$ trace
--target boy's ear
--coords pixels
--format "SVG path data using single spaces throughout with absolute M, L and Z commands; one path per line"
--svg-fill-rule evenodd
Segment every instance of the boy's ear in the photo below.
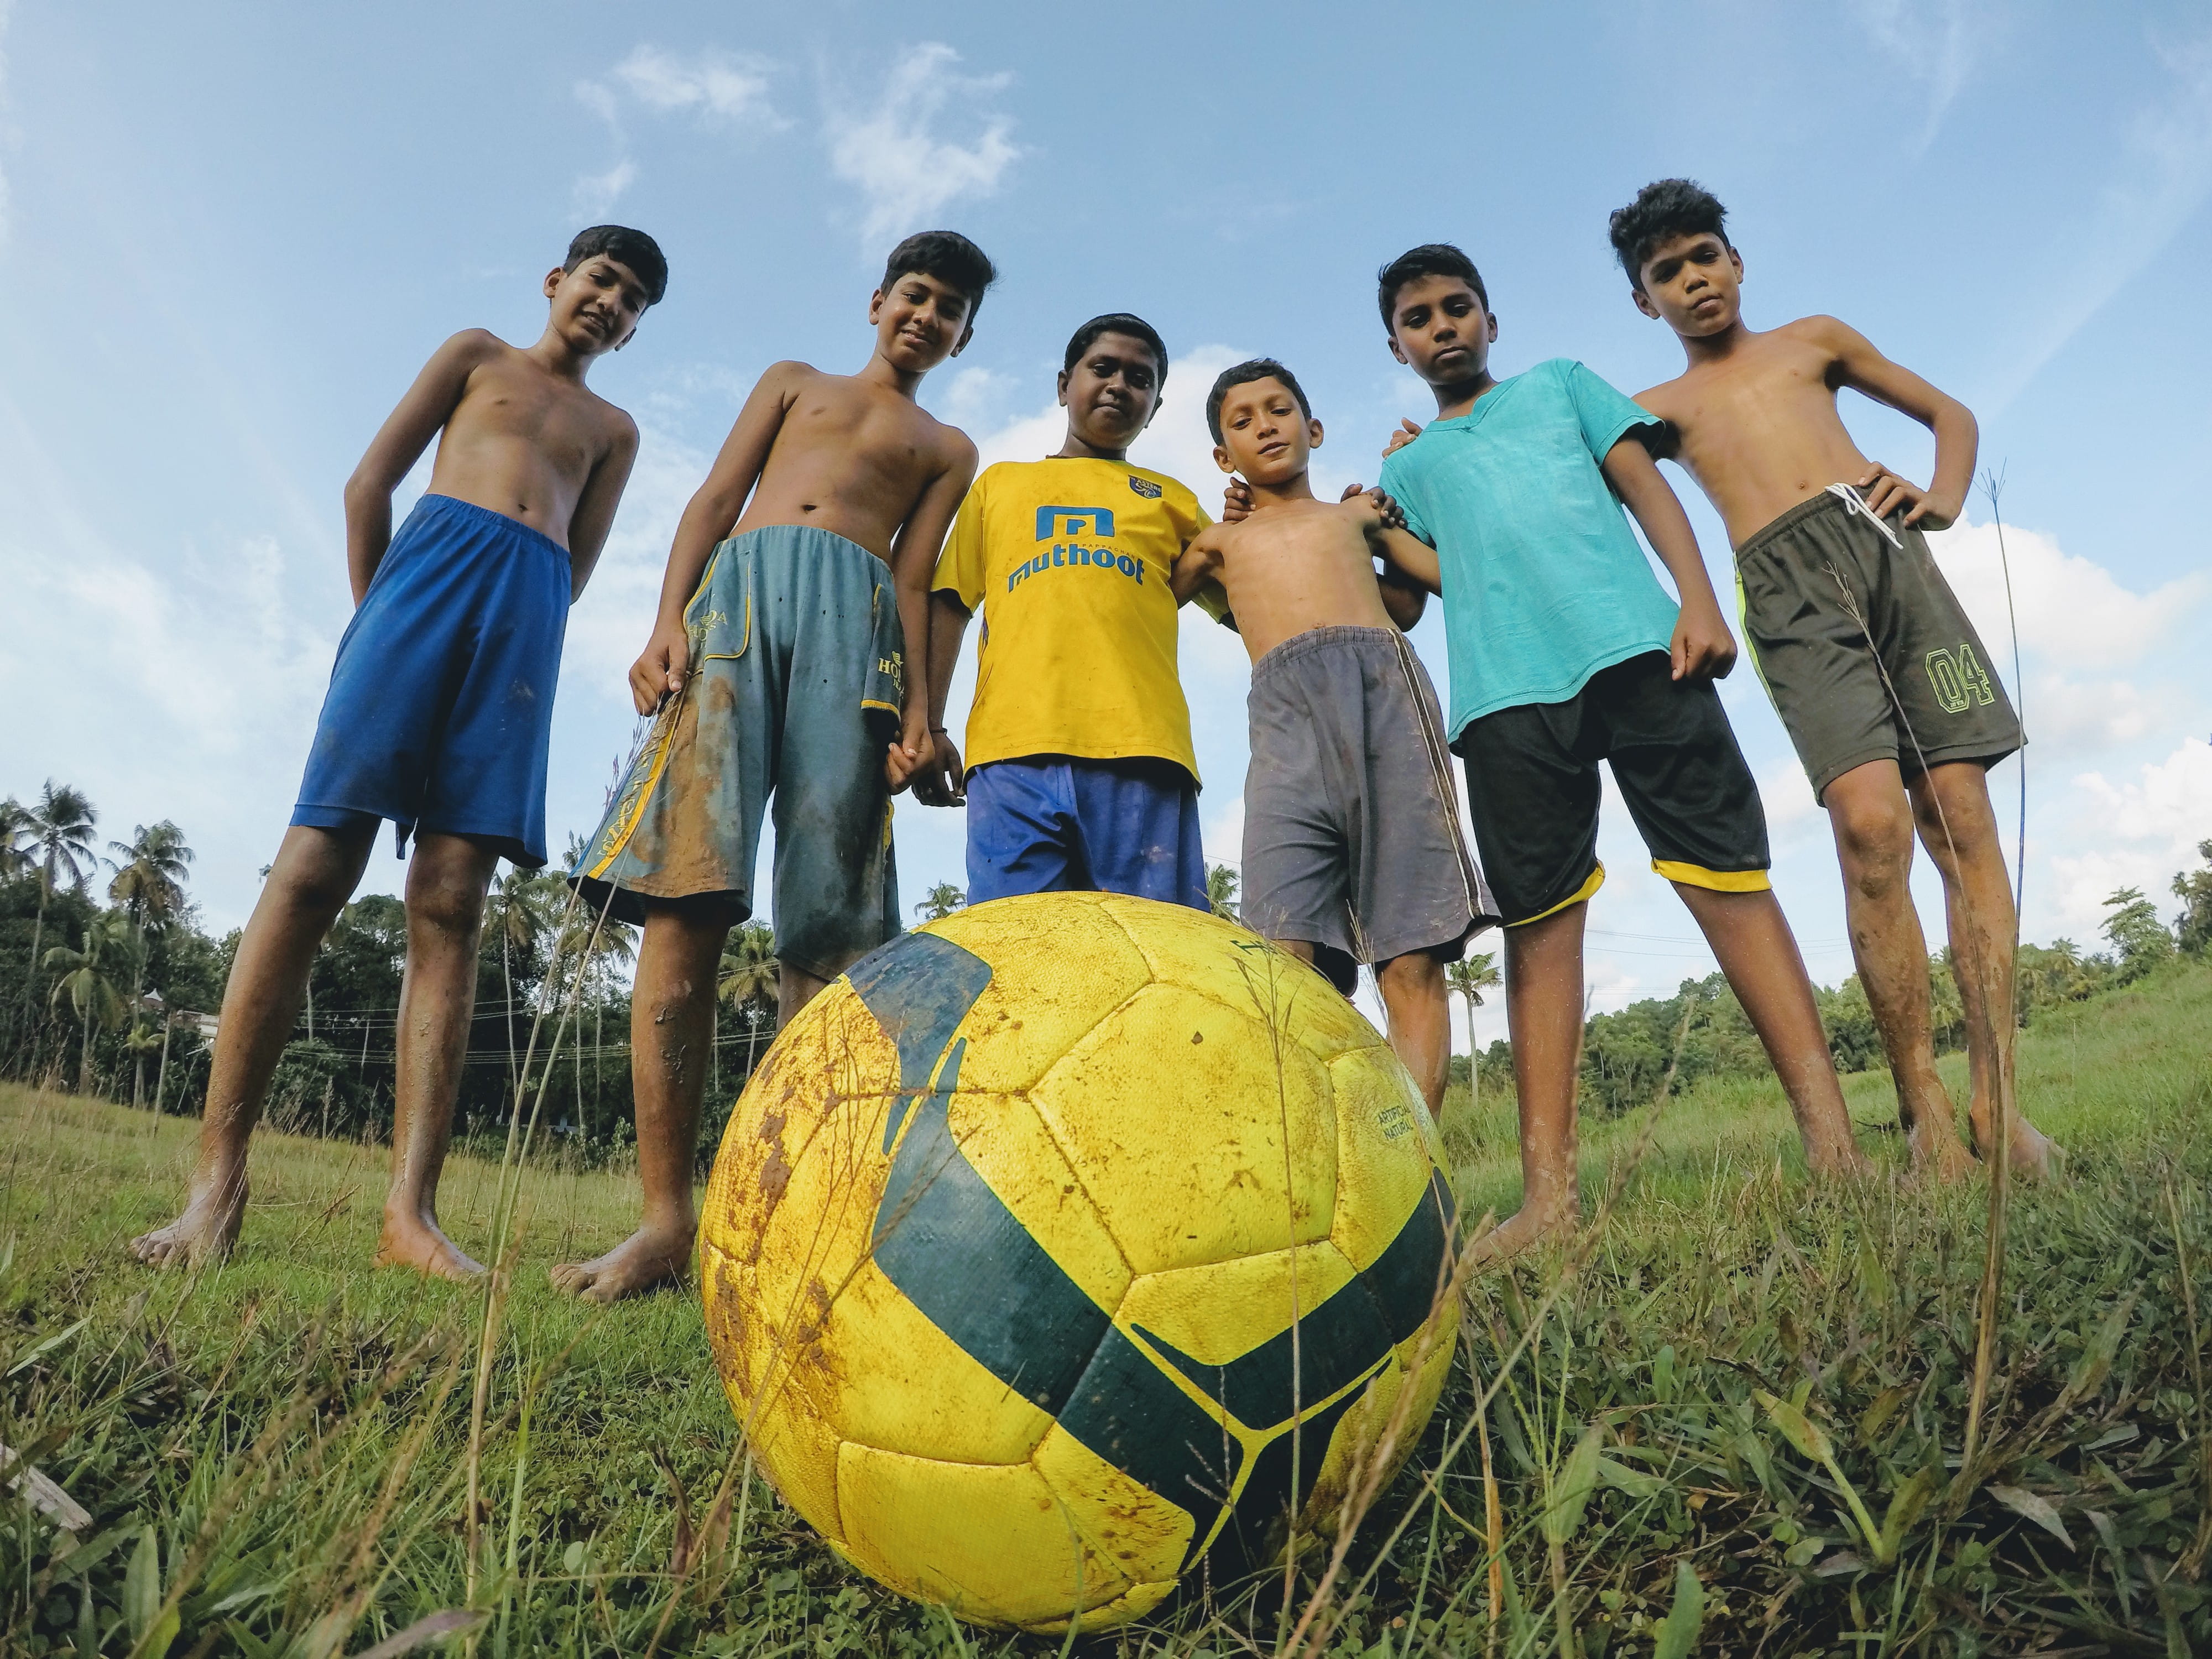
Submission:
M 959 356 L 973 338 L 973 325 L 971 320 L 964 325 L 959 339 L 948 356 L 954 357 Z
M 1234 476 L 1237 471 L 1237 465 L 1224 445 L 1216 444 L 1212 453 L 1218 467 L 1223 473 Z
M 1322 423 L 1318 420 L 1310 416 L 1307 422 L 1310 448 L 1319 448 L 1323 444 L 1324 435 Z
M 1059 373 L 1056 381 L 1057 400 L 1060 406 L 1066 407 L 1067 404 L 1067 394 L 1071 372 L 1064 370 Z
M 1498 313 L 1486 307 L 1485 309 L 1487 319 L 1487 340 L 1489 343 L 1495 343 L 1498 337 Z
M 542 295 L 550 301 L 554 296 L 560 284 L 568 273 L 563 267 L 556 266 L 547 273 L 541 285 Z
M 1386 343 L 1395 359 L 1401 364 L 1408 364 L 1408 359 L 1397 340 L 1394 331 L 1387 331 L 1386 335 Z
M 881 289 L 872 290 L 867 313 L 867 319 L 872 325 L 878 323 L 885 296 Z
M 1632 285 L 1632 299 L 1638 310 L 1648 319 L 1661 319 L 1662 314 L 1645 290 L 1640 286 Z

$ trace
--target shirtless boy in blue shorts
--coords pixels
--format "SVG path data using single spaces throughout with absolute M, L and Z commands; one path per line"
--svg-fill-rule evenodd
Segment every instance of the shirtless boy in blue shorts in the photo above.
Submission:
M 994 267 L 967 238 L 938 230 L 909 237 L 893 250 L 869 307 L 874 350 L 856 375 L 830 375 L 801 362 L 778 362 L 764 373 L 677 529 L 653 631 L 629 678 L 639 713 L 659 712 L 652 734 L 572 875 L 589 903 L 645 927 L 633 995 L 633 1073 L 644 1215 L 638 1231 L 606 1255 L 553 1269 L 556 1287 L 606 1302 L 683 1276 L 697 1230 L 692 1184 L 698 1121 L 711 1054 L 718 968 L 728 928 L 752 915 L 760 824 L 772 799 L 775 833 L 773 904 L 780 1022 L 786 1022 L 844 968 L 900 933 L 890 800 L 930 756 L 931 738 L 921 677 L 908 675 L 908 644 L 927 659 L 929 572 L 976 465 L 975 446 L 916 404 L 924 375 L 965 347 Z
M 457 1279 L 482 1270 L 439 1229 L 434 1205 L 471 1018 L 484 896 L 499 859 L 534 868 L 545 861 L 544 804 L 550 714 L 568 611 L 599 556 L 637 450 L 635 422 L 584 385 L 592 362 L 624 345 L 666 286 L 666 262 L 650 236 L 604 225 L 582 232 L 542 285 L 550 313 L 540 340 L 521 350 L 479 329 L 455 335 L 435 353 L 372 443 L 345 489 L 349 568 L 356 610 L 341 643 L 296 809 L 242 939 L 226 990 L 189 1203 L 177 1220 L 133 1242 L 139 1259 L 157 1266 L 223 1256 L 236 1240 L 247 1195 L 246 1148 L 272 1073 L 298 1018 L 315 952 L 360 879 L 383 820 L 416 843 L 405 884 L 409 947 L 398 1028 L 393 1171 L 375 1261 Z M 441 439 L 429 489 L 394 536 L 390 497 L 434 437 Z

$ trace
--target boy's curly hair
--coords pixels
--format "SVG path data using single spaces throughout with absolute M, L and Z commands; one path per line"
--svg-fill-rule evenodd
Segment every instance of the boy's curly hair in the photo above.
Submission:
M 1644 185 L 1632 203 L 1609 215 L 1609 241 L 1635 290 L 1643 291 L 1642 268 L 1655 249 L 1677 236 L 1712 234 L 1730 247 L 1724 227 L 1726 210 L 1717 198 L 1698 182 L 1684 178 L 1665 178 Z

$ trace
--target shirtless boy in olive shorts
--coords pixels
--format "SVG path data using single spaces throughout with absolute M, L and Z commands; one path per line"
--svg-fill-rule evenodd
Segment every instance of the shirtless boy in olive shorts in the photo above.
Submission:
M 637 711 L 659 714 L 649 738 L 571 876 L 592 907 L 644 925 L 633 999 L 633 1068 L 644 1218 L 635 1234 L 603 1256 L 553 1269 L 558 1289 L 606 1302 L 683 1276 L 696 1235 L 693 1172 L 721 952 L 729 927 L 752 915 L 759 829 L 772 797 L 775 838 L 773 893 L 780 1024 L 787 1022 L 844 968 L 900 932 L 890 804 L 931 752 L 925 696 L 907 671 L 908 648 L 927 659 L 928 574 L 976 465 L 975 445 L 915 403 L 925 374 L 964 348 L 994 268 L 968 239 L 941 230 L 911 236 L 894 249 L 868 309 L 874 349 L 858 374 L 839 377 L 789 361 L 765 371 L 676 531 L 653 634 L 629 677 Z
M 1945 1176 L 1966 1165 L 1949 1099 L 1934 1068 L 1927 948 L 1908 888 L 1915 829 L 1946 884 L 1954 973 L 1967 1016 L 1974 1142 L 1986 1151 L 1999 1102 L 2007 1114 L 2010 1164 L 2021 1174 L 2047 1174 L 2055 1148 L 2018 1115 L 2013 1083 L 2014 905 L 1984 775 L 2026 740 L 1985 650 L 1929 553 L 1922 532 L 1949 526 L 1964 509 L 1978 435 L 1972 412 L 1832 318 L 1812 316 L 1760 333 L 1745 326 L 1738 302 L 1743 262 L 1725 235 L 1722 204 L 1688 179 L 1663 179 L 1611 216 L 1611 238 L 1641 312 L 1671 325 L 1686 349 L 1686 373 L 1637 399 L 1668 423 L 1661 452 L 1688 470 L 1721 514 L 1736 550 L 1745 630 L 1758 666 L 1832 827 L 1841 862 L 1854 955 L 1887 1056 L 1916 1159 Z M 1835 392 L 1847 386 L 1919 420 L 1936 439 L 1933 486 L 1924 490 L 1862 454 L 1838 418 Z
M 1217 465 L 1243 477 L 1236 520 L 1207 526 L 1177 560 L 1172 580 L 1179 599 L 1218 577 L 1253 663 L 1243 864 L 1243 920 L 1256 931 L 1319 968 L 1348 995 L 1359 963 L 1373 963 L 1393 1048 L 1420 1087 L 1432 1115 L 1441 1109 L 1450 1054 L 1445 963 L 1461 959 L 1468 938 L 1498 919 L 1497 907 L 1461 836 L 1440 705 L 1428 676 L 1401 631 L 1419 620 L 1426 594 L 1395 574 L 1378 582 L 1374 560 L 1392 537 L 1407 537 L 1386 497 L 1356 491 L 1337 504 L 1315 499 L 1308 476 L 1310 453 L 1323 434 L 1297 380 L 1282 364 L 1262 357 L 1224 370 L 1207 398 Z

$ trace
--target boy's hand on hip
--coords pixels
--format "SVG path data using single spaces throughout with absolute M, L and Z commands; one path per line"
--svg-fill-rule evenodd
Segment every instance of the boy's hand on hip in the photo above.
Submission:
M 1717 606 L 1706 601 L 1683 605 L 1671 641 L 1672 679 L 1708 681 L 1727 677 L 1735 665 L 1738 648 Z
M 931 750 L 912 779 L 915 801 L 925 805 L 948 807 L 964 805 L 964 769 L 959 750 L 948 732 L 941 730 L 930 732 Z
M 1905 526 L 1932 530 L 1949 528 L 1963 508 L 1963 503 L 1922 489 L 1879 463 L 1874 463 L 1856 484 L 1869 507 L 1879 518 L 1887 519 L 1894 510 L 1904 509 Z
M 1420 435 L 1424 428 L 1408 417 L 1401 417 L 1400 427 L 1392 433 L 1382 454 L 1385 459 Z
M 680 618 L 673 623 L 658 623 L 643 653 L 629 670 L 629 679 L 636 711 L 641 716 L 653 714 L 668 697 L 681 692 L 690 669 L 689 633 Z

